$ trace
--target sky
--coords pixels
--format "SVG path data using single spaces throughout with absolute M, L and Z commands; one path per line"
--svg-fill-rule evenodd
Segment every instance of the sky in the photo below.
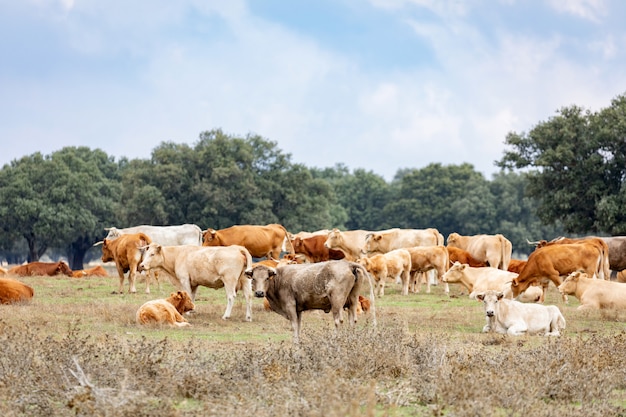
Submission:
M 626 2 L 619 0 L 109 0 L 0 0 L 0 166 L 38 151 L 46 155 L 70 145 L 100 148 L 110 156 L 149 159 L 153 149 L 164 142 L 195 144 L 201 132 L 216 129 L 233 136 L 259 135 L 273 142 L 296 163 L 323 169 L 341 163 L 351 169 L 363 168 L 391 180 L 398 169 L 423 168 L 433 162 L 451 166 L 469 162 L 488 179 L 499 170 L 493 163 L 503 157 L 507 132 L 523 133 L 556 115 L 560 108 L 575 105 L 594 111 L 609 107 L 612 99 L 626 92 Z

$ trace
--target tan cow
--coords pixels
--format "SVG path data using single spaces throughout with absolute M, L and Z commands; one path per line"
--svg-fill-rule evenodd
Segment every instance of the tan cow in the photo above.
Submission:
M 0 278 L 0 304 L 12 304 L 16 303 L 27 302 L 31 300 L 34 294 L 33 288 L 17 280 L 9 278 Z
M 222 319 L 230 318 L 236 295 L 238 290 L 242 289 L 246 303 L 246 320 L 251 321 L 252 308 L 251 301 L 252 294 L 251 283 L 245 274 L 246 269 L 252 266 L 252 257 L 245 247 L 237 245 L 232 245 L 224 247 L 200 247 L 193 245 L 163 246 L 156 244 L 151 244 L 146 249 L 142 261 L 139 266 L 139 270 L 149 270 L 157 267 L 168 276 L 174 286 L 190 294 L 194 302 L 199 285 L 215 289 L 224 288 L 227 296 L 227 307 Z
M 378 232 L 372 232 L 366 235 L 365 244 L 363 248 L 362 253 L 368 256 L 378 253 L 385 253 L 397 249 L 420 246 L 443 246 L 443 237 L 438 230 L 433 228 L 423 229 L 403 229 L 396 228 Z
M 366 236 L 371 232 L 363 230 L 340 231 L 339 229 L 335 228 L 327 235 L 327 238 L 324 244 L 326 248 L 336 250 L 343 252 L 345 257 L 344 259 L 350 261 L 357 261 L 362 255 L 362 249 L 365 244 Z
M 292 254 L 294 253 L 287 230 L 281 224 L 270 224 L 265 226 L 255 225 L 236 225 L 228 228 L 217 230 L 210 228 L 203 232 L 203 246 L 224 246 L 237 245 L 245 247 L 253 257 L 258 258 L 264 257 L 278 259 L 283 251 Z
M 447 242 L 447 246 L 456 247 L 468 251 L 476 260 L 487 262 L 489 266 L 504 270 L 507 270 L 511 258 L 512 250 L 512 243 L 501 234 L 493 235 L 485 235 L 463 236 L 457 233 L 451 233 L 448 237 Z
M 445 246 L 427 246 L 423 247 L 419 247 L 405 248 L 411 255 L 411 276 L 410 292 L 419 292 L 423 281 L 426 280 L 427 286 L 426 293 L 430 293 L 431 279 L 426 274 L 431 272 L 437 281 L 441 282 L 443 276 L 448 269 L 449 265 L 449 261 L 448 252 Z M 449 286 L 445 282 L 445 293 L 449 295 Z
M 402 284 L 402 295 L 408 295 L 411 272 L 411 255 L 407 249 L 398 249 L 382 254 L 377 254 L 370 257 L 359 259 L 358 263 L 364 266 L 367 271 L 371 274 L 376 286 L 376 293 L 379 297 L 384 295 L 384 289 L 386 281 L 395 282 L 399 279 Z
M 589 278 L 587 274 L 579 271 L 575 271 L 566 277 L 562 284 L 558 286 L 558 291 L 565 295 L 574 295 L 580 302 L 579 310 L 592 309 L 626 309 L 626 284 L 622 283 Z
M 550 282 L 553 282 L 557 288 L 562 282 L 561 277 L 564 277 L 575 271 L 580 270 L 585 272 L 590 276 L 594 276 L 602 259 L 597 249 L 593 244 L 587 243 L 580 243 L 576 244 L 566 244 L 550 245 L 537 249 L 531 253 L 527 261 L 526 265 L 512 283 L 512 287 L 513 295 L 516 297 L 533 283 L 537 282 L 541 283 L 545 293 Z M 563 302 L 567 300 L 566 295 L 563 295 Z
M 167 324 L 180 327 L 192 325 L 183 317 L 184 313 L 194 310 L 195 306 L 187 292 L 183 291 L 173 293 L 166 299 L 162 299 L 152 300 L 145 303 L 139 308 L 136 314 L 136 323 L 141 324 L 155 323 L 158 324 Z
M 119 282 L 118 293 L 122 295 L 124 281 L 126 272 L 128 272 L 129 288 L 129 293 L 136 293 L 135 280 L 135 276 L 137 272 L 137 268 L 142 258 L 142 248 L 150 244 L 151 240 L 148 236 L 142 233 L 135 234 L 125 234 L 112 240 L 106 239 L 102 242 L 102 262 L 115 262 L 119 277 Z M 149 279 L 146 279 L 146 293 L 150 293 L 149 283 Z
M 72 277 L 77 278 L 79 278 L 87 276 L 92 276 L 107 277 L 108 273 L 101 265 L 97 265 L 91 268 L 80 270 L 74 270 L 72 274 Z

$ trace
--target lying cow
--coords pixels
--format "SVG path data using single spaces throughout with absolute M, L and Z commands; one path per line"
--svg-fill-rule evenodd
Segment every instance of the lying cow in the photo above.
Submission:
M 504 334 L 512 335 L 535 334 L 542 334 L 548 336 L 559 336 L 561 331 L 565 328 L 566 323 L 564 318 L 557 306 L 552 305 L 532 304 L 522 303 L 517 301 L 504 298 L 503 292 L 491 290 L 476 294 L 476 298 L 483 302 L 487 319 L 487 323 L 483 328 L 482 332 L 488 332 L 493 331 Z
M 11 304 L 30 301 L 34 294 L 33 288 L 19 281 L 8 278 L 0 278 L 0 304 Z
M 175 293 L 171 293 L 167 299 L 158 299 L 149 301 L 143 304 L 138 310 L 136 314 L 136 323 L 141 324 L 155 323 L 158 324 L 167 324 L 180 327 L 192 325 L 183 317 L 183 313 L 194 310 L 195 306 L 188 293 L 184 291 L 179 291 Z
M 384 295 L 384 290 L 386 281 L 396 282 L 398 279 L 402 284 L 402 295 L 408 295 L 411 272 L 411 254 L 405 249 L 398 249 L 382 254 L 377 254 L 367 258 L 362 258 L 357 262 L 365 267 L 372 277 L 375 283 L 376 289 L 376 294 L 380 297 Z
M 254 258 L 270 258 L 279 259 L 281 252 L 294 253 L 287 230 L 281 224 L 270 224 L 268 225 L 236 225 L 228 228 L 217 230 L 210 228 L 203 232 L 203 246 L 211 246 L 209 247 L 237 245 L 245 247 Z
M 79 270 L 74 270 L 72 274 L 73 279 L 74 278 L 81 278 L 87 276 L 91 276 L 108 277 L 108 272 L 100 265 L 98 265 L 91 268 Z
M 252 266 L 252 259 L 250 253 L 242 246 L 234 245 L 223 247 L 207 247 L 191 245 L 163 246 L 156 244 L 150 244 L 146 249 L 138 270 L 147 270 L 158 268 L 165 273 L 176 287 L 189 293 L 194 302 L 199 285 L 215 289 L 224 288 L 227 296 L 227 307 L 222 319 L 230 318 L 236 295 L 238 290 L 242 288 L 246 303 L 246 321 L 251 321 L 252 301 L 251 302 L 252 291 L 250 282 L 245 274 L 246 269 Z
M 22 265 L 16 266 L 8 270 L 6 274 L 10 274 L 20 276 L 50 276 L 61 275 L 61 274 L 72 277 L 72 271 L 64 261 L 60 261 L 56 262 L 32 262 Z
M 146 235 L 141 232 L 136 234 L 125 234 L 113 240 L 105 239 L 102 243 L 102 262 L 115 262 L 119 277 L 119 282 L 118 293 L 122 295 L 124 281 L 126 272 L 128 272 L 129 288 L 129 293 L 136 293 L 135 280 L 137 269 L 142 257 L 143 248 L 151 243 L 151 239 Z M 149 284 L 149 279 L 146 279 L 146 293 L 150 293 Z
M 298 344 L 301 326 L 302 311 L 321 309 L 328 313 L 332 311 L 336 328 L 343 320 L 343 311 L 344 307 L 348 308 L 349 321 L 353 324 L 357 322 L 357 307 L 359 303 L 358 295 L 364 282 L 368 281 L 370 285 L 370 300 L 374 323 L 376 322 L 373 287 L 370 277 L 364 267 L 356 263 L 341 260 L 310 264 L 290 265 L 274 268 L 261 265 L 246 270 L 246 275 L 251 278 L 254 295 L 259 298 L 266 297 L 272 310 L 281 315 L 290 321 L 293 329 L 293 342 Z
M 589 278 L 587 274 L 579 271 L 575 271 L 568 276 L 558 288 L 559 292 L 566 295 L 574 295 L 580 302 L 579 310 L 590 309 L 626 309 L 626 284 L 618 282 L 609 281 Z

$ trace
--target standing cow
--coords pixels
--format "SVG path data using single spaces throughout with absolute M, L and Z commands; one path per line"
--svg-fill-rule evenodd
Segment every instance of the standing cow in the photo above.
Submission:
M 263 257 L 276 259 L 280 258 L 281 252 L 294 253 L 287 230 L 281 224 L 270 224 L 265 226 L 255 225 L 236 225 L 228 228 L 217 230 L 210 228 L 203 232 L 203 246 L 224 246 L 237 245 L 245 247 L 253 257 L 258 258 L 264 258 Z
M 376 322 L 373 286 L 369 275 L 363 266 L 353 262 L 338 260 L 311 264 L 289 265 L 275 268 L 259 265 L 246 271 L 246 275 L 251 278 L 254 295 L 259 298 L 266 297 L 272 310 L 289 320 L 292 325 L 294 343 L 299 343 L 301 324 L 302 312 L 307 310 L 320 309 L 328 313 L 332 311 L 336 328 L 343 322 L 343 309 L 347 306 L 350 323 L 356 323 L 357 319 L 356 311 L 359 304 L 359 293 L 364 282 L 368 281 L 370 285 L 371 310 L 373 315 L 374 325 Z
M 143 225 L 126 228 L 119 228 L 113 227 L 104 229 L 109 232 L 105 239 L 111 240 L 126 234 L 132 234 L 143 233 L 149 237 L 153 243 L 170 246 L 171 245 L 195 245 L 200 246 L 202 243 L 202 231 L 199 226 L 192 224 L 182 224 L 184 225 L 162 226 Z
M 366 237 L 371 232 L 363 230 L 352 230 L 343 232 L 336 228 L 327 234 L 327 238 L 323 245 L 327 248 L 344 252 L 345 260 L 350 261 L 356 261 L 361 258 L 364 245 L 365 245 Z
M 486 262 L 492 267 L 504 270 L 508 269 L 512 253 L 512 243 L 501 234 L 493 235 L 485 235 L 463 236 L 457 233 L 451 233 L 448 237 L 447 242 L 447 246 L 460 248 L 470 253 L 470 255 L 480 261 Z
M 223 247 L 200 247 L 192 245 L 166 246 L 151 244 L 146 249 L 143 260 L 139 266 L 139 270 L 148 270 L 154 268 L 159 268 L 166 273 L 172 282 L 178 289 L 186 291 L 194 302 L 199 285 L 217 289 L 224 287 L 227 298 L 227 307 L 222 319 L 229 319 L 238 289 L 242 289 L 246 302 L 246 321 L 251 321 L 251 300 L 252 294 L 251 283 L 245 274 L 246 269 L 252 265 L 252 259 L 250 253 L 242 246 L 234 245 Z
M 396 228 L 378 232 L 372 232 L 367 234 L 365 244 L 362 253 L 369 255 L 379 253 L 386 253 L 393 250 L 398 249 L 420 246 L 444 246 L 443 237 L 438 230 L 433 228 L 423 229 L 403 229 Z
M 139 264 L 142 258 L 142 248 L 150 244 L 151 240 L 148 236 L 142 233 L 135 234 L 126 234 L 112 240 L 106 239 L 102 242 L 102 256 L 101 258 L 103 262 L 109 262 L 114 261 L 119 275 L 119 284 L 118 293 L 123 294 L 123 285 L 126 271 L 128 272 L 129 288 L 129 293 L 136 293 L 135 280 L 135 276 Z M 146 279 L 146 293 L 150 293 L 149 284 L 149 279 Z

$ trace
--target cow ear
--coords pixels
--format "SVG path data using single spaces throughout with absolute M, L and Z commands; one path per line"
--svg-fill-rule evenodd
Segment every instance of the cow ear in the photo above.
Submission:
M 486 294 L 482 293 L 479 293 L 475 295 L 475 298 L 480 301 L 483 301 L 484 299 L 484 295 Z
M 253 268 L 247 268 L 244 272 L 244 273 L 248 278 L 252 278 L 253 272 Z
M 376 241 L 380 241 L 382 239 L 382 235 L 374 235 L 374 240 Z
M 269 275 L 268 278 L 270 279 L 275 276 L 276 276 L 277 272 L 275 268 L 268 268 Z
M 511 285 L 515 287 L 518 286 L 517 278 L 515 279 L 513 279 L 511 283 Z
M 497 295 L 497 299 L 500 300 L 504 297 L 504 293 L 502 292 L 498 292 Z

